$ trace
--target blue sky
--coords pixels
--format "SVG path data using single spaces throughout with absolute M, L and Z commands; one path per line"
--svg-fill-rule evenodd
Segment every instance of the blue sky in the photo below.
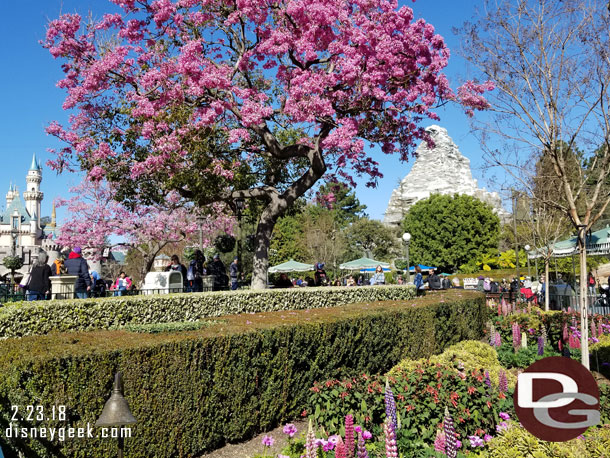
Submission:
M 6 19 L 0 31 L 1 55 L 3 70 L 0 74 L 0 85 L 4 88 L 0 116 L 0 156 L 2 160 L 0 167 L 0 206 L 4 206 L 4 196 L 11 181 L 19 186 L 20 191 L 24 190 L 26 174 L 34 152 L 45 163 L 51 156 L 46 149 L 60 146 L 53 138 L 46 135 L 44 128 L 52 120 L 64 121 L 68 116 L 61 108 L 65 93 L 54 85 L 62 76 L 59 61 L 55 61 L 38 43 L 44 36 L 46 23 L 63 12 L 78 12 L 85 17 L 90 10 L 98 19 L 104 12 L 115 11 L 115 6 L 106 0 L 36 0 L 23 3 L 10 1 L 3 8 Z M 455 88 L 468 71 L 458 54 L 459 41 L 453 36 L 452 29 L 470 18 L 478 1 L 462 0 L 420 0 L 414 3 L 410 1 L 403 2 L 413 8 L 417 18 L 422 17 L 435 26 L 437 31 L 444 37 L 453 54 L 447 72 Z M 395 156 L 375 155 L 384 176 L 376 189 L 369 189 L 361 185 L 356 188 L 357 197 L 368 207 L 367 213 L 373 218 L 382 219 L 392 190 L 408 172 L 413 161 L 402 163 Z M 471 162 L 474 176 L 480 184 L 494 191 L 494 186 L 487 183 L 483 174 L 485 167 L 479 143 L 471 132 L 466 115 L 458 107 L 447 107 L 439 111 L 441 118 L 440 125 L 448 129 L 450 135 Z M 69 188 L 79 182 L 79 176 L 71 174 L 57 175 L 45 166 L 43 173 L 42 190 L 45 194 L 42 212 L 43 216 L 50 215 L 52 200 L 58 196 L 67 197 Z M 59 211 L 58 218 L 62 220 L 63 212 Z

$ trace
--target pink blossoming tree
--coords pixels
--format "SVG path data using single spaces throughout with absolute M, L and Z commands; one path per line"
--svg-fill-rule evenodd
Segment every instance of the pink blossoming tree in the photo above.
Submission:
M 56 199 L 57 206 L 67 206 L 68 214 L 65 222 L 60 228 L 60 234 L 56 241 L 61 245 L 67 247 L 79 246 L 90 251 L 93 258 L 100 259 L 103 250 L 108 244 L 109 237 L 118 236 L 139 252 L 144 260 L 140 274 L 142 279 L 152 268 L 155 257 L 169 244 L 181 242 L 200 230 L 196 209 L 182 204 L 176 192 L 170 193 L 163 204 L 145 205 L 139 204 L 131 209 L 117 201 L 112 186 L 102 180 L 93 180 L 84 179 L 80 184 L 69 191 L 76 195 L 68 200 Z M 209 246 L 217 232 L 233 232 L 233 219 L 226 216 L 218 204 L 213 204 L 215 208 L 207 209 L 213 216 L 204 219 L 201 226 L 204 246 Z
M 397 153 L 405 161 L 418 140 L 428 140 L 421 122 L 438 118 L 433 109 L 449 99 L 463 104 L 467 112 L 487 107 L 483 94 L 492 85 L 467 83 L 454 94 L 442 72 L 450 56 L 442 38 L 423 20 L 413 21 L 413 11 L 390 0 L 111 0 L 121 8 L 121 13 L 107 14 L 97 23 L 83 24 L 79 15 L 65 15 L 49 23 L 44 46 L 61 61 L 66 77 L 57 84 L 68 91 L 63 108 L 74 111 L 67 126 L 52 123 L 47 130 L 67 143 L 53 161 L 58 171 L 80 167 L 93 179 L 105 178 L 117 187 L 116 198 L 127 201 L 161 201 L 172 190 L 199 206 L 225 201 L 232 208 L 236 199 L 258 199 L 263 205 L 256 232 L 253 288 L 265 288 L 268 245 L 276 219 L 321 179 L 354 183 L 354 176 L 368 176 L 368 186 L 375 186 L 381 172 L 365 145 L 380 144 L 384 154 Z

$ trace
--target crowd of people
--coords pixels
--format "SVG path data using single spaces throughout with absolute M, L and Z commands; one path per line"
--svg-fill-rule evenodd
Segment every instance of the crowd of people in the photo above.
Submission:
M 71 275 L 76 276 L 74 287 L 74 297 L 82 299 L 90 297 L 105 297 L 108 291 L 115 296 L 123 296 L 134 291 L 134 284 L 131 278 L 122 270 L 114 280 L 104 280 L 97 271 L 89 269 L 87 262 L 83 257 L 81 248 L 77 246 L 68 254 L 67 259 L 59 257 L 49 266 L 47 254 L 41 251 L 29 272 L 24 277 L 20 285 L 25 292 L 27 301 L 31 301 L 51 299 L 51 277 L 59 275 Z M 230 265 L 227 273 L 227 269 L 217 253 L 212 260 L 207 262 L 202 250 L 196 250 L 192 259 L 187 266 L 181 263 L 178 255 L 171 255 L 170 264 L 163 270 L 168 271 L 180 271 L 183 281 L 183 290 L 187 292 L 200 292 L 204 290 L 204 276 L 213 276 L 212 290 L 230 289 L 235 290 L 239 287 L 240 268 L 236 257 Z

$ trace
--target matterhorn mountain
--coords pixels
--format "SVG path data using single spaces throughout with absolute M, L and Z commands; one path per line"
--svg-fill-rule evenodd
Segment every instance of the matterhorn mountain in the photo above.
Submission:
M 411 170 L 392 193 L 384 218 L 384 224 L 398 226 L 411 206 L 420 200 L 428 198 L 432 194 L 465 194 L 473 196 L 491 205 L 502 221 L 510 215 L 503 208 L 499 195 L 495 192 L 490 192 L 478 187 L 477 180 L 473 179 L 470 166 L 470 160 L 462 155 L 457 145 L 453 142 L 446 129 L 436 125 L 432 125 L 425 130 L 432 136 L 435 146 L 429 149 L 427 142 L 422 142 L 415 151 L 416 160 Z

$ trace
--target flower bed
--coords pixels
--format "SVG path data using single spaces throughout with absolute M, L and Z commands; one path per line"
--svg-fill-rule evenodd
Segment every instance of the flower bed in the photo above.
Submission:
M 358 302 L 392 300 L 408 300 L 414 297 L 415 291 L 413 287 L 401 286 L 369 286 L 367 287 L 350 287 L 300 288 L 275 290 L 218 292 L 139 296 L 127 296 L 107 298 L 21 302 L 0 307 L 0 337 L 15 337 L 44 334 L 55 332 L 101 329 L 107 329 L 128 324 L 142 324 L 195 321 L 205 318 L 232 314 L 265 312 L 281 310 L 298 310 L 315 308 L 334 307 Z
M 273 312 L 222 317 L 198 330 L 153 334 L 121 330 L 65 333 L 0 340 L 0 432 L 8 426 L 12 405 L 25 406 L 40 403 L 46 406 L 65 405 L 68 417 L 65 422 L 45 420 L 44 427 L 81 426 L 95 422 L 110 392 L 113 372 L 123 371 L 126 397 L 138 422 L 131 437 L 126 442 L 128 457 L 148 457 L 193 456 L 221 445 L 226 441 L 239 441 L 300 415 L 306 403 L 310 388 L 316 381 L 368 372 L 383 373 L 405 357 L 422 358 L 462 340 L 480 338 L 488 315 L 483 296 L 477 293 L 448 292 L 404 302 L 362 303 L 336 308 Z M 111 456 L 115 442 L 98 439 L 59 442 L 28 440 L 10 443 L 12 454 L 18 449 L 39 457 L 63 456 L 93 458 Z M 41 426 L 35 420 L 30 426 Z

